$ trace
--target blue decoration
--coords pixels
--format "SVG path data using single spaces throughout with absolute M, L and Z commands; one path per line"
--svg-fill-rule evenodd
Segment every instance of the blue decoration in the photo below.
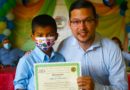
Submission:
M 125 16 L 125 11 L 128 9 L 127 4 L 129 2 L 125 1 L 121 3 L 120 8 L 120 14 L 121 16 Z
M 7 28 L 11 29 L 9 30 L 14 29 L 14 25 L 13 21 L 7 21 Z
M 0 8 L 5 4 L 7 0 L 0 0 Z
M 128 24 L 127 23 L 125 28 L 127 33 L 128 32 L 129 34 L 130 30 L 130 21 Z
M 103 2 L 106 6 L 111 7 L 115 4 L 115 0 L 103 0 Z
M 2 34 L 0 34 L 0 42 L 2 42 L 2 41 L 6 36 Z

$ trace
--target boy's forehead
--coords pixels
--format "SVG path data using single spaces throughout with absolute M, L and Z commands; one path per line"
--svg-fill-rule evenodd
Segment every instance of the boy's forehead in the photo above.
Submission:
M 51 26 L 43 26 L 45 27 L 41 26 L 35 26 L 34 29 L 35 32 L 57 32 L 57 30 L 56 30 Z

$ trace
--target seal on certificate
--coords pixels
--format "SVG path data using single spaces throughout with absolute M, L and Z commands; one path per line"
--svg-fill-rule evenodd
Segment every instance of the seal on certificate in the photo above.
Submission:
M 75 72 L 76 71 L 76 67 L 71 67 L 71 72 Z

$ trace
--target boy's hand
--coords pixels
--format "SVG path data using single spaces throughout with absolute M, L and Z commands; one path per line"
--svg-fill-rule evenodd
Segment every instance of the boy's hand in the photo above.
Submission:
M 93 80 L 90 76 L 86 76 L 84 77 L 78 77 L 77 81 L 78 85 L 81 90 L 94 90 L 94 84 Z

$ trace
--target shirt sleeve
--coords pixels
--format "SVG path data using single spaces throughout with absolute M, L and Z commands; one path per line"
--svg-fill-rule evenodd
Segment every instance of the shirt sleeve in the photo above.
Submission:
M 18 89 L 27 89 L 28 81 L 29 70 L 26 62 L 25 63 L 26 59 L 24 58 L 25 57 L 21 58 L 17 66 L 15 77 L 14 82 L 15 90 Z
M 123 51 L 122 53 L 125 60 L 130 61 L 130 53 L 126 52 Z
M 122 56 L 121 50 L 119 48 L 112 44 L 112 47 L 111 50 L 108 46 L 109 50 L 107 50 L 107 54 L 104 55 L 108 55 L 110 56 L 106 58 L 108 59 L 105 58 L 106 61 L 105 61 L 107 68 L 107 69 L 109 73 L 108 80 L 109 78 L 109 84 L 111 85 L 104 85 L 100 84 L 97 82 L 95 82 L 95 90 L 128 90 L 128 84 L 127 79 L 126 68 L 123 57 Z M 106 62 L 107 61 L 109 62 Z

